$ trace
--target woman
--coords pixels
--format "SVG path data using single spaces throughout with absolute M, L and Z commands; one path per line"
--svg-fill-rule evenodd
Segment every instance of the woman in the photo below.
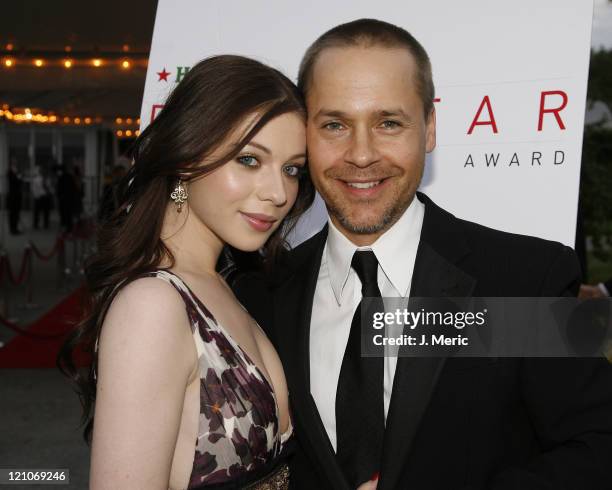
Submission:
M 90 260 L 86 271 L 91 298 L 90 313 L 69 343 L 94 347 L 94 363 L 87 379 L 80 379 L 65 350 L 62 367 L 80 382 L 89 436 L 93 427 L 90 482 L 93 489 L 240 488 L 248 487 L 285 488 L 289 473 L 284 461 L 292 434 L 286 383 L 280 361 L 269 340 L 232 294 L 222 277 L 214 271 L 224 249 L 248 252 L 264 266 L 271 264 L 283 248 L 283 237 L 313 200 L 314 192 L 309 179 L 302 179 L 306 166 L 305 109 L 295 86 L 283 74 L 258 62 L 238 56 L 216 56 L 196 64 L 174 90 L 159 115 L 136 141 L 133 166 L 124 180 L 119 208 L 100 229 L 97 254 Z M 90 415 L 95 401 L 95 424 Z

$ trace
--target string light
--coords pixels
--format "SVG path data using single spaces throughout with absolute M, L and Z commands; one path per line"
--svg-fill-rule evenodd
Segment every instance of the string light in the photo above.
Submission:
M 58 116 L 52 112 L 46 113 L 39 113 L 30 108 L 24 108 L 22 112 L 12 112 L 8 104 L 1 104 L 0 117 L 18 123 L 26 123 L 30 122 L 41 123 L 58 123 L 79 125 L 91 125 L 92 123 L 101 124 L 105 121 L 99 116 L 94 117 L 90 116 L 77 116 L 73 117 L 67 116 Z M 136 129 L 124 128 L 117 128 L 118 131 L 121 131 L 120 137 L 130 137 L 139 135 L 140 131 Z M 119 116 L 110 120 L 111 121 L 128 124 L 137 120 L 131 117 L 124 118 Z
M 108 58 L 93 57 L 88 59 L 86 58 L 72 58 L 70 55 L 59 58 L 56 57 L 56 53 L 48 53 L 39 57 L 33 58 L 17 56 L 6 53 L 6 56 L 1 58 L 1 62 L 4 67 L 9 68 L 20 66 L 32 66 L 38 68 L 60 66 L 65 68 L 88 67 L 98 68 L 105 67 L 113 67 L 122 70 L 129 70 L 136 67 L 144 68 L 148 65 L 148 61 L 145 56 L 134 58 L 123 58 L 117 59 L 110 53 Z
M 122 137 L 123 136 L 123 132 L 122 130 L 118 130 L 117 129 L 116 134 L 118 137 Z
M 7 45 L 6 43 L 6 50 L 8 51 L 12 51 L 14 49 L 14 45 L 12 43 L 8 43 Z

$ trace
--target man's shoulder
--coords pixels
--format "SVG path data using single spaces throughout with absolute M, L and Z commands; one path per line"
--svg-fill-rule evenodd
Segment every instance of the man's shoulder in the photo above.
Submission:
M 561 275 L 557 282 L 569 282 L 580 276 L 580 271 L 576 256 L 572 249 L 558 242 L 536 237 L 503 231 L 457 217 L 425 198 L 426 212 L 430 212 L 430 220 L 424 224 L 423 235 L 433 237 L 431 243 L 441 255 L 452 255 L 454 249 L 462 247 L 464 251 L 461 255 L 460 267 L 468 273 L 479 278 L 494 278 L 501 282 L 518 285 L 517 290 L 528 291 L 533 287 L 539 287 L 550 277 Z
M 420 195 L 426 207 L 426 213 L 430 212 L 433 216 L 432 222 L 433 226 L 442 228 L 440 235 L 447 234 L 447 238 L 454 236 L 465 240 L 471 250 L 478 253 L 483 253 L 487 256 L 494 255 L 523 257 L 530 256 L 544 257 L 560 253 L 562 249 L 569 248 L 558 242 L 537 237 L 504 231 L 454 216 L 453 214 L 437 205 L 426 196 Z

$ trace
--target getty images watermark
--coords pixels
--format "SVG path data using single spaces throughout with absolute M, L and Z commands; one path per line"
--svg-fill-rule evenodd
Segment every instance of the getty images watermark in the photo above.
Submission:
M 608 299 L 579 300 L 575 298 L 534 298 L 518 297 L 498 298 L 473 298 L 364 298 L 362 305 L 362 355 L 369 357 L 380 356 L 427 357 L 455 356 L 460 357 L 603 357 L 612 360 L 612 301 Z

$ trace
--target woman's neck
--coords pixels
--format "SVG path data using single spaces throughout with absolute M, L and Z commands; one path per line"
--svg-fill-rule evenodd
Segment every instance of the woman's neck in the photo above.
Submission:
M 191 271 L 198 274 L 206 273 L 216 275 L 216 265 L 224 245 L 223 241 L 207 227 L 185 206 L 180 214 L 176 210 L 175 206 L 172 202 L 167 208 L 162 227 L 161 238 L 174 257 L 175 261 L 174 268 L 181 270 Z

